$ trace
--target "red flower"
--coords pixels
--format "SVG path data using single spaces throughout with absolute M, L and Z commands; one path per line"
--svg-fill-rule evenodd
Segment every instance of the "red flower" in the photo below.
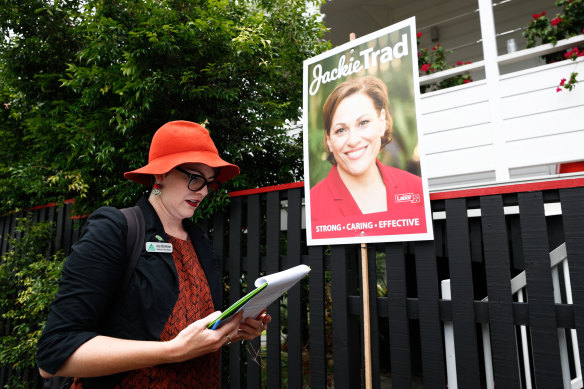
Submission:
M 546 15 L 546 11 L 543 11 L 541 14 L 541 16 L 545 16 Z
M 419 69 L 423 72 L 428 72 L 428 71 L 430 68 L 430 64 L 425 64 Z
M 571 59 L 575 60 L 578 57 L 582 56 L 584 52 L 584 51 L 580 52 L 578 48 L 579 47 L 575 47 L 568 51 L 564 54 L 564 57 L 567 59 Z
M 436 46 L 432 47 L 432 50 L 435 51 L 436 50 Z
M 561 18 L 555 18 L 551 20 L 551 25 L 554 26 L 558 25 L 562 20 Z
M 532 14 L 533 19 L 535 20 L 539 18 L 540 18 L 541 15 L 536 13 L 534 14 Z
M 463 83 L 466 84 L 472 81 L 469 79 L 464 79 Z
M 423 35 L 421 34 L 423 33 L 419 32 L 416 34 L 417 38 L 419 38 Z
M 556 92 L 561 92 L 562 89 L 559 87 L 557 87 Z
M 463 62 L 461 61 L 457 61 L 456 65 L 459 66 L 463 65 Z
M 563 86 L 565 83 L 566 79 L 564 77 L 562 80 L 561 78 L 560 86 Z

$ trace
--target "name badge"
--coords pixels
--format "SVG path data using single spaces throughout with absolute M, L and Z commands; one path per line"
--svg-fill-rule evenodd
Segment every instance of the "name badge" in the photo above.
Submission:
M 171 243 L 159 242 L 146 242 L 145 246 L 147 252 L 167 253 L 171 253 L 173 252 L 173 248 Z

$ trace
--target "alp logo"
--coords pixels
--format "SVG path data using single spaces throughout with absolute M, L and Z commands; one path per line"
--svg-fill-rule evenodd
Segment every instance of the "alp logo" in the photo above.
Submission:
M 398 203 L 403 203 L 408 202 L 413 204 L 421 202 L 420 201 L 420 196 L 419 194 L 409 193 L 404 193 L 402 194 L 396 194 L 395 197 L 395 202 Z

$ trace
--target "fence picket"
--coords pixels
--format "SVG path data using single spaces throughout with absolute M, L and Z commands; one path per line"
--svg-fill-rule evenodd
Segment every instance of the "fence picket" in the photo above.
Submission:
M 536 386 L 543 388 L 562 388 L 562 380 L 553 291 L 549 260 L 549 252 L 542 194 L 538 192 L 528 192 L 518 194 L 520 213 L 520 220 L 527 285 L 527 299 L 529 307 L 529 315 Z
M 404 248 L 402 243 L 392 243 L 386 245 L 386 264 L 388 295 L 389 334 L 390 354 L 392 377 L 392 386 L 398 388 L 410 388 L 412 384 L 411 370 L 411 362 L 409 322 L 407 311 L 407 291 L 406 266 L 404 252 Z
M 72 207 L 72 203 L 66 203 L 63 207 L 63 214 L 62 218 L 63 222 L 63 249 L 67 252 L 71 252 L 73 229 L 73 222 L 71 218 Z
M 489 329 L 491 336 L 492 357 L 494 370 L 494 380 L 497 388 L 520 388 L 515 332 L 513 321 L 510 263 L 508 246 L 501 243 L 508 241 L 502 197 L 498 195 L 481 197 L 482 226 L 484 246 L 485 267 L 487 282 L 489 313 Z
M 331 271 L 332 327 L 333 342 L 334 378 L 335 388 L 346 389 L 360 387 L 361 345 L 359 337 L 353 335 L 358 331 L 359 323 L 355 316 L 350 315 L 348 303 L 346 296 L 355 293 L 355 288 L 351 286 L 351 279 L 349 271 L 351 267 L 351 261 L 356 262 L 355 252 L 352 248 L 345 246 L 331 246 Z M 355 366 L 360 367 L 355 370 Z
M 372 384 L 373 389 L 379 389 L 380 385 L 379 379 L 380 365 L 379 357 L 380 353 L 378 340 L 377 342 L 372 339 L 379 339 L 379 311 L 377 301 L 377 290 L 376 253 L 377 245 L 369 245 L 367 249 L 368 253 L 368 268 L 369 292 L 370 332 L 371 337 L 370 341 L 371 345 L 371 363 L 372 377 L 374 377 Z
M 55 214 L 56 234 L 54 242 L 54 246 L 56 251 L 63 249 L 67 253 L 71 252 L 63 245 L 64 239 L 63 235 L 64 231 L 63 227 L 65 223 L 64 219 L 65 215 L 65 210 L 63 205 L 56 206 Z
M 7 251 L 7 243 L 11 232 L 10 225 L 10 221 L 11 215 L 5 215 L 7 216 L 3 216 L 0 222 L 0 253 L 3 254 Z
M 326 345 L 325 316 L 324 263 L 323 248 L 319 246 L 309 248 L 309 265 L 311 269 L 309 280 L 309 306 L 314 308 L 310 310 L 310 321 L 309 325 L 310 337 L 309 351 L 310 353 L 310 389 L 326 389 L 327 374 L 326 361 Z
M 434 388 L 438 389 L 442 389 L 446 387 L 444 353 L 439 307 L 439 283 L 437 271 L 436 260 L 434 253 L 435 249 L 431 241 L 416 242 L 415 248 L 419 319 L 424 388 L 430 389 Z
M 478 360 L 478 351 L 474 309 L 474 296 L 472 266 L 469 231 L 467 215 L 466 199 L 460 199 L 446 200 L 446 211 L 447 217 L 446 222 L 452 302 L 452 316 L 456 357 L 456 365 L 458 388 L 480 388 L 480 368 Z
M 584 187 L 579 188 L 560 189 L 560 196 L 563 218 L 563 222 L 567 255 L 569 262 L 572 290 L 575 324 L 578 339 L 579 357 L 581 365 L 581 369 L 584 370 L 584 283 L 580 281 L 584 279 Z
M 267 313 L 271 315 L 272 321 L 268 327 L 267 336 L 267 388 L 276 388 L 280 387 L 282 383 L 281 364 L 281 350 L 280 327 L 281 323 L 280 310 L 280 300 L 277 300 L 267 308 Z M 269 192 L 267 196 L 266 225 L 266 260 L 265 269 L 268 274 L 276 272 L 280 270 L 280 192 Z
M 217 259 L 217 263 L 220 274 L 222 286 L 223 284 L 226 273 L 226 268 L 224 263 L 226 242 L 225 243 L 225 238 L 227 235 L 225 229 L 226 228 L 225 223 L 226 219 L 225 215 L 221 214 L 213 218 L 210 238 L 212 238 L 213 248 Z M 220 371 L 223 372 L 227 370 L 228 366 L 224 358 L 221 358 L 220 363 Z M 223 388 L 226 381 L 224 375 L 220 374 L 220 386 Z M 224 294 L 224 288 L 222 287 L 220 292 L 219 301 L 225 301 Z M 223 307 L 215 307 L 215 309 L 223 309 Z
M 295 320 L 288 320 L 287 326 L 288 364 L 288 386 L 291 388 L 298 388 L 302 387 L 302 368 L 303 336 L 303 327 L 307 323 L 306 318 L 306 314 L 302 299 L 303 297 L 302 289 L 305 284 L 301 283 L 292 287 L 287 294 L 287 315 L 291 318 L 298 318 Z M 292 243 L 287 245 L 286 268 L 300 265 L 302 260 L 302 246 L 300 243 L 302 240 L 302 228 L 301 224 L 302 216 L 302 202 L 303 192 L 301 188 L 288 190 L 287 235 L 287 242 Z
M 229 260 L 227 265 L 229 276 L 229 303 L 230 305 L 236 302 L 242 294 L 240 281 L 241 269 L 241 255 L 242 215 L 242 198 L 235 198 L 232 202 L 230 213 L 229 226 Z M 241 342 L 236 342 L 228 346 L 229 358 L 229 387 L 232 389 L 237 389 L 242 387 L 241 376 L 241 366 L 240 362 L 241 356 Z
M 260 276 L 260 229 L 261 217 L 260 194 L 255 194 L 247 197 L 247 256 L 247 288 L 245 292 L 246 294 L 255 288 L 254 281 Z M 259 337 L 251 341 L 246 341 L 246 347 L 252 348 L 252 352 L 247 352 L 247 388 L 255 388 L 259 389 L 261 386 L 261 367 L 253 350 L 260 350 L 260 343 L 261 339 Z

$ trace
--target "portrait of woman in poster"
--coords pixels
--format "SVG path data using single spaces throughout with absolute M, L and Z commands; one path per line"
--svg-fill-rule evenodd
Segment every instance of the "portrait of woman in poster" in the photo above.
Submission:
M 337 86 L 325 101 L 322 114 L 324 124 L 323 147 L 332 166 L 326 178 L 314 185 L 310 191 L 312 224 L 335 221 L 343 217 L 364 215 L 378 213 L 385 213 L 384 218 L 403 217 L 405 211 L 407 215 L 423 218 L 424 212 L 422 181 L 420 177 L 401 169 L 382 164 L 378 158 L 378 153 L 393 140 L 393 120 L 390 114 L 387 84 L 372 75 L 347 80 Z

